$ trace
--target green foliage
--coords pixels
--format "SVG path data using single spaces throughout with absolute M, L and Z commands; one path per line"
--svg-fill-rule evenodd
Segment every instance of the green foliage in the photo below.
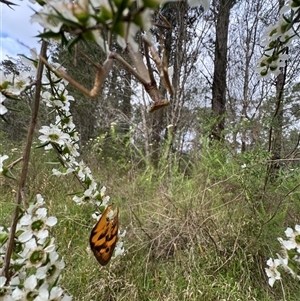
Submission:
M 130 145 L 130 141 L 131 133 L 124 131 L 121 127 L 115 124 L 112 124 L 109 130 L 101 134 L 96 138 L 89 141 L 85 148 L 85 152 L 92 153 L 94 158 L 102 165 L 102 164 L 110 166 L 112 168 L 116 168 L 120 172 L 127 172 L 131 167 L 131 156 L 134 156 L 133 151 Z M 91 157 L 87 156 L 88 163 Z
M 119 135 L 117 125 L 108 136 L 103 136 L 86 147 L 85 151 L 89 150 L 87 158 L 98 181 L 106 185 L 113 203 L 120 207 L 120 227 L 127 230 L 125 242 L 126 255 L 113 261 L 105 268 L 99 266 L 89 249 L 88 240 L 93 223 L 91 215 L 95 209 L 90 205 L 78 206 L 68 196 L 80 189 L 71 177 L 58 178 L 51 175 L 51 170 L 56 160 L 51 153 L 42 156 L 42 149 L 34 149 L 29 172 L 27 195 L 29 199 L 34 197 L 37 192 L 43 194 L 49 206 L 50 213 L 58 217 L 59 222 L 53 233 L 66 262 L 66 269 L 63 280 L 64 286 L 75 300 L 244 300 L 265 300 L 274 301 L 282 298 L 282 292 L 279 286 L 269 290 L 264 270 L 268 258 L 278 251 L 277 237 L 281 236 L 286 226 L 293 226 L 296 217 L 299 213 L 299 194 L 297 190 L 300 174 L 298 169 L 293 170 L 289 169 L 283 170 L 276 183 L 264 182 L 267 173 L 268 157 L 263 151 L 247 152 L 234 157 L 219 147 L 202 147 L 201 160 L 191 165 L 189 176 L 179 170 L 178 157 L 162 158 L 158 169 L 154 169 L 145 159 L 142 167 L 136 162 L 141 159 L 131 148 L 129 137 Z M 4 223 L 9 226 L 14 195 L 10 193 L 16 184 L 14 180 L 1 178 L 1 189 L 3 197 L 0 204 Z M 299 282 L 288 277 L 285 283 L 286 300 L 298 300 Z M 8 151 L 3 143 L 1 153 Z

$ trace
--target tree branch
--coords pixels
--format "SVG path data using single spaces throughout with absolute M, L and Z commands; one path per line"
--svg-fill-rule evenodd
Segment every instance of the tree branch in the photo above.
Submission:
M 9 283 L 9 269 L 10 261 L 13 250 L 16 228 L 19 216 L 19 211 L 22 200 L 24 208 L 26 208 L 27 204 L 25 200 L 25 187 L 28 170 L 30 155 L 35 127 L 36 125 L 39 108 L 42 85 L 43 66 L 44 66 L 43 62 L 40 60 L 38 61 L 37 74 L 36 87 L 34 101 L 34 107 L 33 107 L 31 119 L 27 136 L 26 145 L 24 150 L 23 159 L 23 164 L 17 193 L 15 209 L 14 210 L 13 219 L 11 227 L 6 251 L 2 270 L 0 274 L 5 276 Z M 46 56 L 47 47 L 48 43 L 45 41 L 43 41 L 41 47 L 40 55 L 43 57 Z

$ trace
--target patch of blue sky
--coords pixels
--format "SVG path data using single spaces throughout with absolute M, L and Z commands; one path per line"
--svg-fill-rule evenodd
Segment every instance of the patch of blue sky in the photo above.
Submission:
M 5 38 L 9 36 L 7 33 L 1 31 L 0 33 L 0 37 L 3 38 Z
M 19 5 L 14 7 L 14 11 L 2 3 L 0 5 L 0 61 L 7 58 L 7 56 L 14 57 L 19 54 L 30 55 L 30 48 L 39 48 L 38 40 L 35 36 L 42 32 L 42 28 L 36 23 L 32 24 L 30 20 L 33 13 L 32 7 L 38 10 L 39 6 L 34 5 L 28 1 L 14 1 Z
M 7 59 L 10 57 L 15 57 L 19 54 L 22 54 L 29 55 L 29 49 L 26 48 L 28 47 L 25 47 L 19 42 L 15 39 L 7 35 L 0 37 L 0 61 Z

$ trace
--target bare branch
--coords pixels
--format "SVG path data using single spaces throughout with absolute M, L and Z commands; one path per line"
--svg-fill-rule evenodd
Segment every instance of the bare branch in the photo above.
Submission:
M 10 261 L 12 254 L 13 250 L 14 240 L 16 232 L 17 223 L 19 218 L 19 211 L 22 200 L 24 208 L 28 207 L 25 200 L 25 187 L 31 150 L 34 132 L 37 120 L 38 112 L 39 111 L 40 97 L 42 86 L 42 81 L 43 69 L 44 65 L 43 61 L 39 60 L 37 70 L 36 90 L 35 91 L 34 105 L 33 109 L 25 146 L 23 157 L 23 163 L 17 195 L 16 199 L 16 203 L 13 216 L 13 219 L 7 244 L 7 247 L 1 272 L 1 275 L 5 276 L 9 283 L 9 269 Z M 41 55 L 42 57 L 46 56 L 47 47 L 48 43 L 44 40 L 42 43 L 40 56 Z
M 14 9 L 9 5 L 20 6 L 12 2 L 5 0 L 0 0 L 0 2 L 4 3 L 5 4 L 6 4 L 9 8 Z

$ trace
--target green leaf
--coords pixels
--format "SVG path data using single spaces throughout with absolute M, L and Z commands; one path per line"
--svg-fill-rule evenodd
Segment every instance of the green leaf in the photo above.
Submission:
M 56 20 L 63 23 L 63 24 L 68 26 L 72 28 L 81 28 L 82 26 L 83 25 L 78 23 L 65 18 L 54 8 L 55 12 L 56 10 L 57 15 L 55 14 L 48 14 L 48 16 L 55 20 Z
M 143 0 L 143 2 L 145 6 L 146 7 L 151 8 L 155 8 L 159 6 L 159 2 L 158 2 L 154 0 Z
M 55 33 L 51 31 L 47 31 L 47 32 L 42 33 L 36 36 L 36 37 L 48 39 L 48 38 L 52 38 L 57 39 L 61 37 L 61 33 L 60 32 L 56 33 Z
M 117 34 L 123 37 L 125 37 L 125 24 L 123 22 L 119 22 L 115 24 L 112 30 L 113 30 L 113 33 Z
M 100 12 L 98 16 L 97 15 L 94 17 L 97 21 L 101 23 L 106 24 L 106 22 L 113 19 L 113 15 L 111 11 L 112 10 L 110 10 L 105 7 L 101 7 L 101 8 Z
M 5 115 L 0 115 L 0 118 L 5 122 L 8 124 L 8 120 L 3 116 Z
M 143 28 L 144 25 L 143 22 L 141 15 L 142 14 L 136 14 L 133 19 L 133 23 L 134 23 L 138 26 L 142 28 Z
M 67 49 L 70 50 L 71 50 L 74 45 L 78 42 L 79 42 L 81 38 L 80 36 L 77 36 L 68 41 L 67 45 L 66 46 Z
M 44 143 L 40 145 L 35 147 L 37 149 L 42 148 L 48 145 L 49 144 L 51 143 L 49 142 L 45 142 L 47 143 Z
M 11 179 L 16 180 L 16 179 L 9 169 L 5 167 L 3 167 L 2 175 L 7 178 Z
M 8 234 L 6 233 L 1 233 L 0 236 L 0 246 L 3 246 L 4 244 L 8 239 Z

